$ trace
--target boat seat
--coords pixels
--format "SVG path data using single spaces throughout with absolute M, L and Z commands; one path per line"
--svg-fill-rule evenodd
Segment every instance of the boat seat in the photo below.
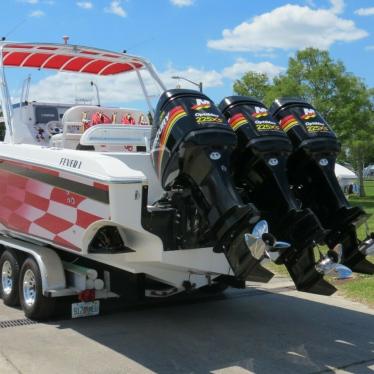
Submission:
M 95 106 L 82 105 L 69 108 L 64 114 L 62 120 L 63 129 L 62 133 L 52 136 L 50 146 L 74 149 L 83 148 L 85 147 L 78 147 L 79 144 L 88 146 L 92 146 L 98 151 L 140 151 L 149 145 L 144 143 L 144 138 L 149 139 L 148 132 L 150 132 L 151 126 L 149 126 L 147 116 L 141 111 L 132 109 L 120 108 L 111 108 Z M 106 117 L 111 119 L 115 123 L 111 124 L 104 124 L 90 125 L 91 119 L 96 112 L 102 112 Z M 97 126 L 102 128 L 99 132 L 95 131 L 96 135 L 100 132 L 100 136 L 94 139 L 90 138 L 90 144 L 85 144 L 81 143 L 81 139 L 85 132 Z M 134 120 L 135 124 L 121 124 L 122 119 L 129 114 Z M 104 126 L 113 126 L 110 131 L 104 131 Z M 138 136 L 143 134 L 141 141 Z M 115 136 L 120 136 L 120 139 L 116 139 Z M 85 130 L 86 129 L 88 124 L 89 128 Z
M 98 112 L 101 112 L 111 119 L 115 118 L 114 123 L 121 124 L 122 119 L 129 114 L 131 115 L 135 122 L 135 125 L 150 125 L 144 112 L 138 110 L 125 108 L 113 108 L 108 107 L 96 106 L 81 105 L 72 107 L 65 112 L 62 119 L 62 124 L 69 123 L 81 123 L 85 119 L 90 122 L 94 114 Z

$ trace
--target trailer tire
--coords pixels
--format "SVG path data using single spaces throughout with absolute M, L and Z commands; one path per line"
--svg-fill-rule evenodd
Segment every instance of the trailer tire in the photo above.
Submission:
M 26 317 L 35 320 L 45 320 L 51 317 L 54 312 L 55 300 L 52 298 L 48 298 L 43 295 L 42 280 L 39 266 L 33 258 L 30 257 L 25 260 L 21 269 L 19 280 L 19 292 L 21 305 Z
M 0 273 L 1 277 L 0 288 L 0 298 L 2 298 L 5 305 L 12 306 L 19 305 L 19 291 L 18 286 L 20 270 L 20 264 L 18 256 L 11 250 L 5 250 L 2 254 L 0 260 Z

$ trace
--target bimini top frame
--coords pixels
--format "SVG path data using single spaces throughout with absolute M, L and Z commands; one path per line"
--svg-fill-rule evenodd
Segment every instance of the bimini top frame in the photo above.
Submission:
M 148 105 L 151 112 L 154 113 L 154 109 L 141 74 L 141 70 L 147 70 L 151 76 L 163 91 L 166 89 L 151 64 L 142 58 L 124 53 L 115 52 L 83 46 L 64 44 L 26 43 L 0 42 L 0 62 L 1 74 L 0 79 L 2 96 L 4 119 L 12 139 L 13 137 L 12 107 L 5 75 L 5 67 L 20 67 L 40 69 L 47 69 L 68 72 L 83 73 L 104 76 L 116 75 L 133 71 L 136 72 L 139 82 Z

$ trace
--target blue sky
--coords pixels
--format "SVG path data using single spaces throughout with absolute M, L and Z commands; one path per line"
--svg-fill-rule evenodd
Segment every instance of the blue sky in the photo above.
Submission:
M 274 76 L 287 66 L 287 60 L 297 49 L 311 46 L 328 49 L 333 57 L 343 61 L 348 70 L 363 78 L 369 86 L 374 87 L 373 67 L 374 63 L 374 0 L 296 0 L 292 1 L 276 0 L 120 0 L 1 0 L 0 9 L 2 16 L 0 35 L 16 41 L 61 42 L 63 35 L 70 35 L 70 43 L 92 46 L 119 51 L 126 49 L 129 53 L 143 56 L 152 61 L 169 87 L 177 83 L 170 79 L 170 75 L 183 75 L 193 80 L 203 82 L 207 94 L 216 101 L 232 93 L 232 83 L 247 70 L 262 71 Z

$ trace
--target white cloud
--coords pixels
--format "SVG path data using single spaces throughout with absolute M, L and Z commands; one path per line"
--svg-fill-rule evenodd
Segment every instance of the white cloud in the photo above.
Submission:
M 316 7 L 316 5 L 314 1 L 315 0 L 305 0 L 305 3 L 310 6 L 312 7 Z
M 124 9 L 121 4 L 121 0 L 112 0 L 109 6 L 109 7 L 104 8 L 104 11 L 108 13 L 111 13 L 118 16 L 122 17 L 126 17 L 127 15 L 126 11 Z
M 198 68 L 191 67 L 181 70 L 176 69 L 170 66 L 169 68 L 159 74 L 165 85 L 170 88 L 175 88 L 178 83 L 183 87 L 191 88 L 192 89 L 196 89 L 196 86 L 184 80 L 175 80 L 170 77 L 175 76 L 185 77 L 192 81 L 197 83 L 202 82 L 205 88 L 209 88 L 221 86 L 223 85 L 223 77 L 221 73 L 214 70 L 196 69 Z
M 170 0 L 171 3 L 176 6 L 180 7 L 191 6 L 194 2 L 194 0 Z
M 343 12 L 345 5 L 344 0 L 330 0 L 331 6 L 330 10 L 335 14 L 339 14 Z
M 360 16 L 367 16 L 374 15 L 374 7 L 370 7 L 368 8 L 360 8 L 355 11 L 355 15 L 356 14 Z
M 29 14 L 29 17 L 33 17 L 37 18 L 42 17 L 46 14 L 41 10 L 37 10 L 32 12 Z
M 123 103 L 144 100 L 144 97 L 136 75 L 133 73 L 104 77 L 100 77 L 86 74 L 78 74 L 62 72 L 58 72 L 57 74 L 47 77 L 32 85 L 30 89 L 30 98 L 33 100 L 49 102 L 74 103 L 76 98 L 83 98 L 94 103 L 96 102 L 96 96 L 90 84 L 91 79 L 97 83 L 99 88 L 101 98 L 103 103 L 112 104 L 123 105 Z M 205 88 L 221 86 L 223 83 L 222 76 L 219 72 L 195 69 L 191 67 L 183 70 L 178 70 L 171 67 L 158 74 L 167 88 L 175 88 L 178 82 L 170 77 L 177 75 L 188 77 L 191 81 L 202 82 Z M 143 74 L 143 78 L 151 96 L 158 97 L 161 92 L 153 83 L 148 74 Z M 189 88 L 197 88 L 188 83 L 180 81 L 181 86 Z
M 92 9 L 93 7 L 93 3 L 90 1 L 79 1 L 75 4 L 77 4 L 77 6 L 83 9 Z
M 238 58 L 235 63 L 231 66 L 226 68 L 222 71 L 222 75 L 233 80 L 240 78 L 248 71 L 254 71 L 260 73 L 265 73 L 271 78 L 278 75 L 286 69 L 284 67 L 278 66 L 266 61 L 266 62 L 255 63 L 247 61 L 242 58 Z
M 370 51 L 374 50 L 374 45 L 369 45 L 365 47 L 365 50 Z
M 38 3 L 40 1 L 38 0 L 23 0 L 23 2 L 34 5 Z
M 232 29 L 225 29 L 222 33 L 222 39 L 208 41 L 208 46 L 211 48 L 228 51 L 270 51 L 276 49 L 296 49 L 308 47 L 314 47 L 322 49 L 327 49 L 334 43 L 340 41 L 348 42 L 360 39 L 365 37 L 369 34 L 361 29 L 357 28 L 353 21 L 341 18 L 337 14 L 343 10 L 344 2 L 340 0 L 331 0 L 332 6 L 330 9 L 313 9 L 307 6 L 293 5 L 289 4 L 276 8 L 269 12 L 256 16 L 249 22 L 244 22 Z
M 91 79 L 97 83 L 99 88 L 101 99 L 104 104 L 117 105 L 121 106 L 127 103 L 144 99 L 136 74 L 132 73 L 105 77 L 100 77 L 87 74 L 78 74 L 62 72 L 61 72 L 43 79 L 36 83 L 31 85 L 30 92 L 30 99 L 44 102 L 74 103 L 76 98 L 84 99 L 89 102 L 96 103 L 96 95 L 90 84 Z M 271 78 L 283 71 L 285 69 L 268 62 L 252 63 L 242 59 L 238 59 L 233 65 L 225 68 L 221 71 L 201 69 L 193 67 L 189 67 L 185 69 L 179 69 L 175 68 L 171 65 L 158 74 L 167 88 L 174 88 L 178 85 L 184 88 L 197 89 L 197 87 L 183 80 L 178 80 L 172 79 L 172 76 L 178 76 L 185 77 L 196 83 L 202 82 L 204 89 L 223 86 L 225 80 L 234 80 L 239 78 L 245 73 L 250 70 L 268 74 Z M 157 98 L 161 92 L 152 82 L 154 82 L 147 73 L 142 74 L 142 75 L 150 95 Z
M 56 74 L 48 77 L 41 80 L 37 83 L 31 86 L 30 91 L 30 96 L 33 100 L 50 102 L 51 101 L 65 103 L 74 103 L 76 98 L 90 100 L 95 103 L 96 96 L 90 84 L 91 79 L 98 84 L 98 85 L 103 102 L 121 103 L 136 100 L 141 98 L 141 92 L 136 85 L 136 77 L 132 74 L 126 74 L 118 76 L 100 77 L 92 75 L 59 72 Z M 53 98 L 51 98 L 51 92 L 53 92 Z M 55 90 L 57 86 L 59 89 Z

